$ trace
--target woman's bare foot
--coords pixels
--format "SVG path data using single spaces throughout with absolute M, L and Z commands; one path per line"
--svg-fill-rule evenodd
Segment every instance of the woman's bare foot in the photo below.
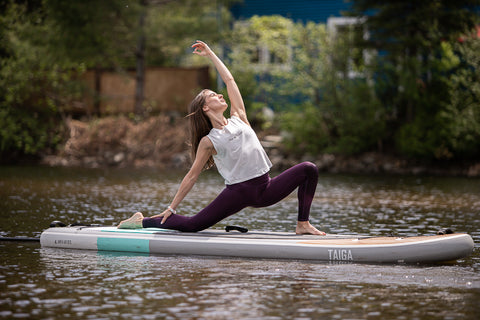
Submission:
M 142 222 L 144 217 L 142 213 L 140 212 L 136 212 L 133 216 L 128 219 L 121 221 L 117 228 L 122 229 L 132 229 L 143 228 L 143 226 Z
M 310 224 L 309 221 L 297 221 L 296 234 L 305 234 L 322 235 L 326 235 L 326 233 L 322 231 L 320 231 Z

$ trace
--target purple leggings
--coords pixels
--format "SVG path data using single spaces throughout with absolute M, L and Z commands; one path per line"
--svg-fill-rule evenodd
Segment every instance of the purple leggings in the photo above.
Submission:
M 178 230 L 185 232 L 196 232 L 212 226 L 218 222 L 239 211 L 247 207 L 266 207 L 274 204 L 285 198 L 298 187 L 298 198 L 299 202 L 298 211 L 298 221 L 308 221 L 311 204 L 313 200 L 318 180 L 318 169 L 313 163 L 307 162 L 303 162 L 289 169 L 272 179 L 270 178 L 268 173 L 256 178 L 240 183 L 229 185 L 205 208 L 193 216 L 185 216 L 173 214 L 161 225 L 162 217 L 148 218 L 143 218 L 143 228 L 154 227 Z

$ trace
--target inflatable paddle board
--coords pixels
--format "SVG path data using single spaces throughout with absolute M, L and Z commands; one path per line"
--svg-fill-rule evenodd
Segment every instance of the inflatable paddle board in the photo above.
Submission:
M 474 241 L 468 234 L 458 233 L 440 235 L 405 237 L 373 237 L 353 235 L 334 235 L 318 236 L 276 232 L 254 232 L 242 233 L 208 229 L 197 233 L 187 233 L 157 228 L 119 229 L 115 227 L 68 226 L 66 227 L 51 227 L 42 233 L 40 239 L 41 247 L 49 247 L 106 251 L 114 251 L 157 254 L 218 256 L 277 259 L 294 259 L 324 261 L 345 262 L 413 263 L 426 263 L 451 261 L 466 257 L 473 251 Z

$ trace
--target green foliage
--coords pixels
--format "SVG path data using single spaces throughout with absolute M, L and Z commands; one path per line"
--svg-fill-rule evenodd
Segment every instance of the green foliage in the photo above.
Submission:
M 443 124 L 440 134 L 445 146 L 449 153 L 466 158 L 474 159 L 480 157 L 480 57 L 478 53 L 480 50 L 480 38 L 474 37 L 457 44 L 456 48 L 462 58 L 461 66 L 451 75 L 449 81 L 450 87 L 449 89 L 450 101 L 437 116 L 438 121 Z
M 365 42 L 362 26 L 351 27 L 347 32 L 333 33 L 326 30 L 325 25 L 312 23 L 298 24 L 279 16 L 251 18 L 248 22 L 236 23 L 230 41 L 233 51 L 231 55 L 236 74 L 248 73 L 240 87 L 256 79 L 256 85 L 246 90 L 249 103 L 260 102 L 279 111 L 281 128 L 287 132 L 287 144 L 292 152 L 305 153 L 333 152 L 350 155 L 368 151 L 385 151 L 423 160 L 436 160 L 473 158 L 479 156 L 480 108 L 478 38 L 458 43 L 460 32 L 471 27 L 478 18 L 467 5 L 440 0 L 427 2 L 414 7 L 403 1 L 392 2 L 361 0 L 354 6 L 358 12 L 373 10 L 377 13 L 364 20 L 371 37 Z M 369 48 L 389 50 L 376 56 Z M 263 50 L 272 55 L 265 62 L 260 54 Z M 367 54 L 373 58 L 365 62 Z
M 223 39 L 229 32 L 231 20 L 231 14 L 227 7 L 234 2 L 238 2 L 238 0 L 219 0 L 215 1 L 207 0 L 181 0 L 179 1 L 171 1 L 163 5 L 158 6 L 153 3 L 147 6 L 147 22 L 145 30 L 147 49 L 146 56 L 148 65 L 175 66 L 182 64 L 199 63 L 205 64 L 204 60 L 190 54 L 189 47 L 197 39 L 206 41 L 210 45 L 220 44 Z
M 350 76 L 364 69 L 363 59 L 352 59 L 359 54 L 354 48 L 351 33 L 334 35 L 326 31 L 325 25 L 312 23 L 300 24 L 279 16 L 271 17 L 254 17 L 247 23 L 237 25 L 232 32 L 233 64 L 240 75 L 246 69 L 255 74 L 258 82 L 253 92 L 255 99 L 281 112 L 280 119 L 281 128 L 288 132 L 286 142 L 291 152 L 304 153 L 334 152 L 346 154 L 353 154 L 377 147 L 382 139 L 385 131 L 384 112 L 366 79 Z M 267 50 L 279 57 L 266 62 L 258 58 L 258 50 Z M 283 62 L 274 64 L 275 60 Z
M 13 155 L 20 153 L 28 155 L 35 155 L 49 147 L 53 148 L 61 141 L 62 135 L 54 116 L 53 113 L 41 112 L 34 112 L 19 108 L 15 108 L 2 105 L 0 108 L 0 152 L 5 158 L 9 158 Z
M 0 155 L 8 155 L 36 154 L 55 148 L 61 137 L 63 120 L 76 101 L 81 100 L 82 88 L 74 78 L 89 68 L 113 68 L 121 71 L 134 66 L 138 57 L 144 54 L 138 51 L 137 42 L 142 35 L 146 35 L 146 62 L 151 65 L 176 65 L 187 62 L 181 58 L 186 55 L 188 46 L 198 38 L 218 40 L 223 34 L 229 22 L 229 14 L 225 7 L 234 0 L 211 1 L 207 0 L 150 1 L 146 0 L 127 1 L 121 0 L 94 1 L 90 0 L 74 0 L 70 1 L 48 0 L 25 3 L 11 0 L 0 7 Z M 139 22 L 143 14 L 146 18 L 145 25 Z
M 423 1 L 401 0 L 353 0 L 352 9 L 348 14 L 357 17 L 367 17 L 363 23 L 371 35 L 366 39 L 362 39 L 360 45 L 386 51 L 393 58 L 405 55 L 412 56 L 426 54 L 437 48 L 445 41 L 455 41 L 459 34 L 473 29 L 478 22 L 478 6 L 480 6 L 480 0 L 437 0 Z
M 305 103 L 305 104 L 298 106 L 298 110 L 293 110 L 283 113 L 280 119 L 282 129 L 286 130 L 285 143 L 285 147 L 295 153 L 300 154 L 317 154 L 329 146 L 329 131 L 327 125 L 319 112 L 317 107 L 310 103 Z
M 316 107 L 317 121 L 310 130 L 317 130 L 317 134 L 312 133 L 317 152 L 332 152 L 344 154 L 354 154 L 379 147 L 383 138 L 385 126 L 384 113 L 367 79 L 358 76 L 360 70 L 364 70 L 363 59 L 352 59 L 357 53 L 353 46 L 351 33 L 337 34 L 328 33 L 324 25 L 311 23 L 304 25 L 296 24 L 292 38 L 295 45 L 294 56 L 292 63 L 294 71 L 288 75 L 292 87 L 299 91 Z M 307 113 L 305 117 L 313 117 Z
M 281 99 L 273 99 L 272 97 L 278 95 L 283 96 L 284 92 L 281 88 L 282 83 L 286 83 L 285 78 L 288 74 L 288 70 L 281 66 L 288 63 L 291 55 L 290 48 L 285 45 L 288 41 L 293 24 L 291 20 L 278 16 L 254 16 L 246 22 L 237 22 L 227 40 L 227 44 L 231 51 L 228 57 L 231 62 L 231 70 L 236 79 L 244 97 L 247 109 L 250 109 L 254 101 L 261 102 L 265 106 L 277 109 L 284 107 L 280 104 L 285 100 Z M 266 56 L 276 62 L 274 63 L 265 60 Z
M 480 85 L 479 38 L 466 36 L 460 44 L 458 38 L 478 22 L 479 16 L 471 7 L 480 4 L 480 0 L 441 0 L 417 2 L 403 1 L 355 0 L 353 13 L 358 16 L 370 15 L 363 24 L 342 32 L 332 33 L 324 25 L 312 23 L 300 24 L 279 16 L 255 17 L 246 22 L 236 22 L 230 34 L 230 14 L 226 7 L 236 0 L 189 0 L 167 1 L 135 0 L 78 1 L 47 0 L 28 3 L 25 7 L 12 0 L 0 8 L 0 154 L 36 154 L 55 147 L 61 137 L 61 120 L 82 91 L 72 77 L 88 68 L 111 68 L 122 70 L 135 66 L 138 58 L 143 55 L 148 65 L 188 65 L 205 64 L 204 59 L 192 54 L 187 47 L 199 38 L 212 44 L 220 56 L 229 53 L 230 64 L 249 110 L 254 112 L 264 107 L 270 107 L 279 113 L 281 128 L 288 132 L 290 150 L 299 153 L 332 152 L 350 154 L 376 150 L 384 150 L 420 159 L 474 159 L 480 157 Z M 140 52 L 138 44 L 143 37 L 145 41 L 145 52 Z M 370 49 L 385 50 L 376 57 Z M 363 36 L 366 29 L 371 36 L 367 39 Z M 365 61 L 365 53 L 374 58 Z M 224 47 L 230 48 L 231 52 L 222 52 Z
M 476 77 L 475 73 L 479 65 L 473 61 L 461 64 L 461 59 L 468 59 L 466 55 L 459 50 L 455 53 L 451 44 L 444 41 L 434 53 L 429 56 L 426 64 L 417 58 L 403 58 L 403 67 L 393 66 L 387 62 L 376 68 L 383 76 L 376 83 L 380 99 L 385 105 L 390 129 L 396 151 L 408 157 L 426 160 L 445 160 L 466 158 L 478 153 L 478 148 L 472 140 L 480 121 L 471 111 L 461 112 L 470 108 L 464 105 L 476 100 L 475 94 L 468 88 Z M 467 142 L 468 148 L 463 145 Z
M 230 14 L 226 6 L 235 1 L 229 0 L 214 1 L 206 0 L 187 0 L 165 1 L 137 0 L 133 1 L 115 0 L 75 0 L 71 1 L 55 0 L 45 0 L 44 8 L 55 29 L 52 39 L 52 45 L 58 48 L 57 54 L 62 57 L 68 57 L 75 62 L 83 62 L 89 67 L 116 68 L 134 68 L 139 54 L 137 45 L 140 37 L 145 36 L 145 53 L 146 65 L 154 66 L 177 66 L 183 62 L 186 49 L 197 39 L 218 42 L 227 30 L 230 19 Z M 143 15 L 144 23 L 139 22 Z
M 479 21 L 479 17 L 475 7 L 480 5 L 480 0 L 465 0 L 457 1 L 441 0 L 417 2 L 413 5 L 408 1 L 355 0 L 353 4 L 352 16 L 365 16 L 364 25 L 369 31 L 370 37 L 356 43 L 361 47 L 383 50 L 383 56 L 376 59 L 377 63 L 373 68 L 375 72 L 375 90 L 379 100 L 384 105 L 389 131 L 388 138 L 384 143 L 394 146 L 394 151 L 409 157 L 430 160 L 459 159 L 469 155 L 478 154 L 478 146 L 471 139 L 478 136 L 478 117 L 468 101 L 474 98 L 467 79 L 475 78 L 475 70 L 479 67 L 474 63 L 460 64 L 462 59 L 468 60 L 464 51 L 452 48 L 463 33 L 470 32 Z
M 342 92 L 342 106 L 338 115 L 333 119 L 338 135 L 334 145 L 329 151 L 352 155 L 367 151 L 376 150 L 382 150 L 386 132 L 385 110 L 377 99 L 371 87 L 365 81 L 359 80 Z
M 109 68 L 122 66 L 126 67 L 134 65 L 134 51 L 137 31 L 135 22 L 138 18 L 141 8 L 138 1 L 129 1 L 127 5 L 126 1 L 110 0 L 101 1 L 91 0 L 75 0 L 71 1 L 55 0 L 44 0 L 43 9 L 50 25 L 49 41 L 46 45 L 50 48 L 55 49 L 50 55 L 63 61 L 70 61 L 75 64 L 82 63 L 88 68 L 97 67 Z
M 49 59 L 47 50 L 39 39 L 31 35 L 41 33 L 44 37 L 48 30 L 47 26 L 41 23 L 42 17 L 39 13 L 25 14 L 25 7 L 12 4 L 8 9 L 7 13 L 1 17 L 1 23 L 4 27 L 2 48 L 7 54 L 3 56 L 0 65 L 0 154 L 5 155 L 16 153 L 34 155 L 48 147 L 54 147 L 59 140 L 58 122 L 59 112 L 56 100 L 59 96 L 58 91 L 62 85 L 64 74 L 58 72 L 58 65 Z

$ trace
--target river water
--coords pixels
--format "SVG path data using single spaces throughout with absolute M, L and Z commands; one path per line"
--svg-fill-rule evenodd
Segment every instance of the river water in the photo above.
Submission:
M 38 242 L 0 242 L 0 319 L 308 319 L 478 319 L 480 312 L 480 179 L 462 178 L 395 176 L 321 175 L 311 214 L 312 223 L 328 233 L 403 236 L 433 234 L 442 227 L 449 227 L 458 232 L 468 232 L 475 240 L 475 251 L 471 256 L 451 264 L 435 265 L 394 265 L 337 263 L 203 257 L 199 256 L 163 256 L 41 248 Z M 184 172 L 116 169 L 104 170 L 32 167 L 0 167 L 0 206 L 1 214 L 0 237 L 38 237 L 51 221 L 58 220 L 68 223 L 83 222 L 111 225 L 139 210 L 148 215 L 158 214 L 170 203 Z M 247 209 L 214 226 L 218 230 L 229 224 L 245 226 L 252 230 L 294 231 L 297 202 L 293 195 L 276 205 L 263 209 Z M 223 182 L 216 172 L 203 173 L 195 187 L 179 208 L 179 213 L 188 214 L 201 209 L 221 191 Z

